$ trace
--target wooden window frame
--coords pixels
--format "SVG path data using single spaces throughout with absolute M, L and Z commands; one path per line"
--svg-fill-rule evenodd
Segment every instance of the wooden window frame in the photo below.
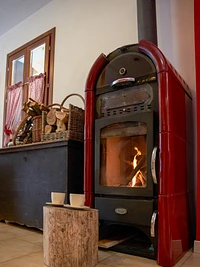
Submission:
M 25 66 L 23 76 L 23 98 L 22 102 L 28 101 L 28 91 L 27 78 L 31 75 L 28 72 L 30 68 L 30 51 L 35 48 L 44 43 L 46 44 L 45 55 L 45 70 L 44 68 L 45 76 L 45 88 L 44 105 L 48 105 L 52 104 L 53 98 L 53 84 L 54 64 L 55 42 L 55 37 L 56 29 L 52 27 L 52 29 L 39 36 L 23 45 L 7 55 L 6 74 L 5 90 L 4 105 L 4 121 L 3 125 L 5 125 L 6 116 L 7 100 L 7 88 L 11 85 L 12 73 L 12 61 L 24 55 L 25 59 L 24 66 Z

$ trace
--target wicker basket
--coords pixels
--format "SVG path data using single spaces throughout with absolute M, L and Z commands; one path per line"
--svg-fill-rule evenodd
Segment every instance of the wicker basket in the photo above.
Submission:
M 47 134 L 44 133 L 44 130 L 46 123 L 47 125 L 46 118 L 47 113 L 43 111 L 42 114 L 42 128 L 41 141 L 44 142 L 48 141 L 65 140 L 72 140 L 79 141 L 83 142 L 84 138 L 84 111 L 82 108 L 69 104 L 69 117 L 66 131 L 56 132 L 54 132 Z M 78 94 L 70 94 L 64 99 L 60 105 L 60 109 L 62 109 L 66 100 L 70 97 L 73 96 L 77 96 L 81 98 L 84 104 L 84 100 L 82 96 Z M 52 104 L 51 107 L 55 106 L 53 105 L 58 105 L 58 104 Z
M 42 127 L 42 115 L 37 115 L 39 116 L 34 116 L 32 119 L 33 124 L 32 129 L 32 142 L 39 142 L 41 141 Z

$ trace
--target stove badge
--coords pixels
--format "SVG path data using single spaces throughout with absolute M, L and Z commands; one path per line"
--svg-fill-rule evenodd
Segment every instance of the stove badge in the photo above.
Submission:
M 115 210 L 115 214 L 116 213 L 120 215 L 128 214 L 127 213 L 128 211 L 126 209 L 122 208 L 116 208 Z

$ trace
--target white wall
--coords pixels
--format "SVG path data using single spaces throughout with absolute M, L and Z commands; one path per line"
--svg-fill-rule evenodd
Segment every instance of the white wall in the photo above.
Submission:
M 56 31 L 54 85 L 54 91 L 53 102 L 61 103 L 65 96 L 73 92 L 77 92 L 84 96 L 84 88 L 87 76 L 91 66 L 95 60 L 102 52 L 106 54 L 123 45 L 137 42 L 137 28 L 136 5 L 136 0 L 54 0 L 5 34 L 0 37 L 0 119 L 3 123 L 3 113 L 5 82 L 6 55 L 20 46 L 52 28 L 56 26 Z M 69 101 L 75 104 L 81 105 L 81 100 L 73 97 Z M 2 139 L 2 123 L 0 123 L 0 143 Z
M 195 97 L 196 86 L 195 79 L 195 62 L 194 39 L 194 0 L 156 0 L 157 12 L 157 18 L 158 40 L 158 45 L 164 54 L 178 71 L 188 84 L 192 91 L 194 99 Z
M 87 76 L 91 66 L 101 52 L 107 54 L 120 46 L 138 42 L 137 31 L 136 0 L 53 0 L 53 1 L 28 18 L 5 34 L 0 37 L 0 139 L 0 143 L 2 139 L 3 110 L 5 83 L 6 55 L 20 46 L 52 28 L 56 26 L 56 40 L 53 102 L 61 102 L 64 97 L 73 92 L 77 92 L 84 96 L 84 88 Z M 188 83 L 195 99 L 195 75 L 194 52 L 193 0 L 156 0 L 157 8 L 158 45 L 165 55 Z M 80 105 L 82 101 L 72 98 L 72 103 Z
M 194 132 L 194 143 L 195 153 L 194 158 L 195 174 L 195 178 L 197 171 L 197 152 L 196 150 L 197 146 L 196 123 L 196 80 L 195 69 L 194 28 L 194 0 L 156 0 L 157 10 L 158 39 L 158 46 L 173 65 L 178 71 L 187 83 L 192 91 L 193 101 Z

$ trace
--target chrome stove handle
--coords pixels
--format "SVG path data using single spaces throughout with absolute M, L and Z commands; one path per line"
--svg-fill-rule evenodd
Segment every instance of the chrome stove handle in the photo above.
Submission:
M 151 237 L 155 237 L 155 224 L 157 215 L 157 211 L 154 211 L 152 215 L 151 222 L 151 227 L 150 231 Z
M 157 149 L 159 148 L 155 147 L 154 148 L 152 152 L 151 161 L 151 170 L 153 181 L 156 185 L 157 184 L 156 169 L 156 161 Z
M 122 85 L 124 83 L 128 83 L 126 82 L 131 83 L 135 83 L 135 78 L 131 77 L 127 78 L 129 77 L 125 78 L 121 78 L 116 80 L 112 82 L 111 87 L 116 87 Z

